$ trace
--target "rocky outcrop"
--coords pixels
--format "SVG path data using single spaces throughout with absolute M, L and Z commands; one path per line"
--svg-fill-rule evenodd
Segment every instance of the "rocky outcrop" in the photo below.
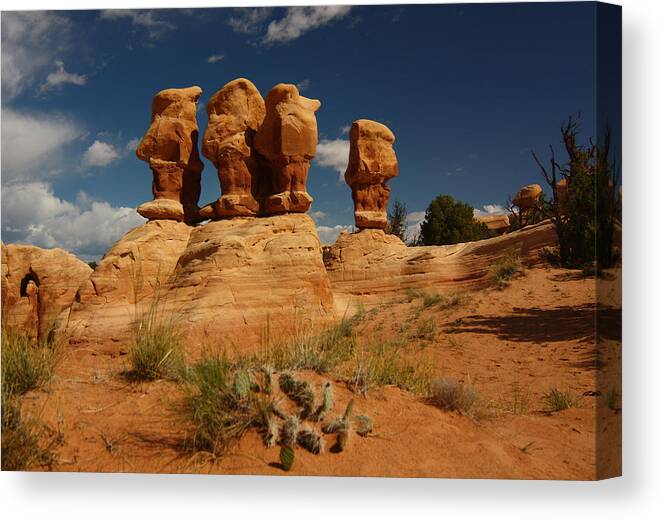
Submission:
M 166 291 L 180 256 L 186 248 L 192 228 L 184 223 L 168 220 L 154 220 L 130 231 L 108 250 L 97 266 L 93 273 L 77 292 L 70 319 L 70 329 L 76 339 L 118 340 L 126 338 L 131 332 L 133 325 L 144 313 L 149 312 L 158 301 L 160 294 Z
M 291 323 L 298 311 L 298 319 L 322 319 L 334 312 L 330 283 L 322 260 L 321 247 L 314 222 L 308 215 L 290 214 L 263 218 L 239 217 L 215 221 L 196 227 L 172 221 L 152 221 L 130 232 L 111 248 L 101 261 L 89 281 L 81 287 L 72 310 L 70 321 L 78 339 L 123 340 L 129 338 L 134 326 L 147 316 L 155 315 L 157 319 L 167 319 L 189 334 L 202 331 L 224 339 L 247 334 L 257 337 L 269 320 L 273 324 L 283 320 Z
M 236 216 L 253 216 L 259 213 L 259 203 L 256 196 L 259 185 L 258 169 L 261 165 L 252 145 L 254 134 L 263 122 L 266 110 L 263 98 L 253 83 L 246 79 L 240 78 L 228 83 L 211 97 L 207 104 L 208 124 L 202 143 L 202 152 L 217 168 L 222 194 L 216 202 L 201 209 L 201 217 L 213 219 Z
M 263 212 L 270 215 L 291 212 L 306 212 L 311 206 L 312 198 L 307 192 L 306 184 L 310 162 L 316 153 L 318 134 L 315 112 L 320 108 L 320 101 L 301 96 L 296 86 L 289 84 L 277 84 L 266 97 L 266 115 L 255 136 L 254 143 L 255 148 L 268 162 L 271 183 L 270 192 L 264 201 Z
M 476 216 L 475 220 L 486 225 L 489 230 L 499 234 L 506 232 L 510 226 L 510 222 L 508 214 L 497 214 L 495 215 L 484 215 Z
M 387 206 L 390 193 L 390 188 L 385 184 L 388 180 L 398 175 L 398 163 L 393 147 L 395 136 L 384 124 L 364 119 L 353 122 L 350 132 L 350 149 L 348 166 L 344 177 L 347 184 L 351 187 L 354 206 L 354 212 L 356 227 L 360 229 L 384 229 L 387 225 Z
M 540 263 L 539 252 L 542 248 L 556 244 L 556 235 L 552 224 L 546 221 L 518 231 L 490 239 L 467 243 L 441 246 L 408 247 L 396 237 L 375 229 L 368 229 L 352 234 L 341 234 L 336 243 L 325 250 L 324 261 L 332 286 L 337 310 L 342 310 L 361 303 L 368 305 L 380 303 L 404 294 L 408 288 L 430 289 L 441 292 L 461 291 L 480 288 L 489 285 L 488 271 L 495 261 L 508 251 L 516 251 L 525 264 Z
M 197 205 L 200 193 L 200 179 L 203 166 L 197 147 L 198 133 L 197 114 L 197 103 L 202 91 L 198 86 L 188 88 L 163 90 L 154 97 L 152 104 L 151 124 L 136 150 L 137 157 L 148 163 L 153 173 L 152 191 L 155 199 L 138 207 L 138 212 L 147 219 L 169 219 L 180 221 L 194 222 L 199 220 L 199 209 Z
M 542 187 L 538 184 L 533 184 L 522 187 L 511 202 L 524 212 L 537 206 L 542 194 Z
M 58 328 L 67 322 L 70 308 L 78 288 L 92 274 L 92 269 L 85 263 L 73 255 L 59 249 L 44 249 L 30 245 L 2 244 L 2 319 L 3 325 L 27 332 L 34 337 L 42 337 L 52 328 Z

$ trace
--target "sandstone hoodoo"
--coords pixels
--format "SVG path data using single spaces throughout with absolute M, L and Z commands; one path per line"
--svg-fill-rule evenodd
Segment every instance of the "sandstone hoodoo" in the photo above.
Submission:
M 356 227 L 360 229 L 385 229 L 387 225 L 387 206 L 390 193 L 390 189 L 386 184 L 388 180 L 398 175 L 398 165 L 393 145 L 396 136 L 383 124 L 364 119 L 353 122 L 350 132 L 350 149 L 348 166 L 344 176 L 347 183 L 351 188 L 355 208 L 354 212 Z
M 311 161 L 316 153 L 318 134 L 315 112 L 320 108 L 320 101 L 301 96 L 296 86 L 289 84 L 277 84 L 266 97 L 266 115 L 255 136 L 254 145 L 257 151 L 267 160 L 270 171 L 270 193 L 264 199 L 263 212 L 270 215 L 290 212 L 305 213 L 310 207 L 313 199 L 307 192 L 306 183 Z
M 164 219 L 191 222 L 200 221 L 198 203 L 200 192 L 200 180 L 203 164 L 200 159 L 197 144 L 198 138 L 197 103 L 202 91 L 198 86 L 180 89 L 167 89 L 160 92 L 153 98 L 150 126 L 136 150 L 137 157 L 148 163 L 153 173 L 152 191 L 155 199 L 138 207 L 138 213 L 151 220 Z
M 264 120 L 266 110 L 263 98 L 253 83 L 246 79 L 238 78 L 228 83 L 212 96 L 207 104 L 208 124 L 202 143 L 202 152 L 217 168 L 222 194 L 217 201 L 202 208 L 199 215 L 205 219 L 213 219 L 236 216 L 253 216 L 259 213 L 259 203 L 257 199 L 260 161 L 253 147 L 253 141 L 255 133 Z
M 508 230 L 510 226 L 510 222 L 508 214 L 496 214 L 494 215 L 486 215 L 475 217 L 475 220 L 482 223 L 486 225 L 489 230 L 499 234 L 504 233 Z

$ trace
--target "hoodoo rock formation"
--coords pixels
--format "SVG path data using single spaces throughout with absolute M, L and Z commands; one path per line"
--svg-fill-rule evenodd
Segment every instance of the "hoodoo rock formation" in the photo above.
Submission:
M 202 143 L 202 152 L 217 168 L 222 194 L 216 202 L 201 208 L 200 216 L 205 219 L 213 219 L 236 216 L 253 216 L 258 214 L 260 207 L 257 197 L 259 159 L 252 146 L 255 133 L 264 120 L 266 110 L 263 98 L 253 83 L 246 79 L 240 78 L 228 83 L 212 96 L 207 104 L 208 124 Z
M 493 215 L 483 215 L 474 218 L 479 222 L 485 224 L 488 229 L 497 233 L 503 233 L 507 231 L 510 226 L 510 222 L 508 214 L 497 214 Z
M 73 255 L 60 249 L 43 249 L 30 245 L 1 244 L 2 264 L 2 318 L 3 326 L 23 330 L 33 337 L 43 337 L 51 328 L 63 325 L 69 317 L 69 311 L 78 288 L 90 275 L 93 269 Z
M 539 184 L 532 184 L 522 187 L 514 198 L 512 202 L 524 212 L 535 207 L 539 202 L 543 190 Z
M 296 86 L 289 84 L 277 84 L 266 97 L 266 115 L 254 138 L 254 147 L 267 160 L 270 171 L 271 189 L 263 204 L 263 212 L 270 215 L 290 212 L 303 213 L 309 209 L 313 199 L 307 192 L 306 183 L 311 161 L 316 153 L 318 134 L 315 112 L 320 108 L 321 102 L 301 96 Z
M 202 91 L 198 86 L 181 89 L 167 89 L 160 92 L 152 99 L 151 124 L 136 150 L 137 157 L 148 163 L 153 173 L 152 191 L 155 200 L 142 204 L 137 211 L 148 220 L 169 219 L 180 221 L 195 222 L 199 220 L 199 209 L 197 205 L 200 193 L 200 179 L 203 166 L 197 147 L 198 133 L 197 114 L 197 103 Z
M 348 166 L 344 176 L 347 183 L 351 188 L 355 210 L 354 212 L 356 227 L 360 229 L 385 229 L 387 225 L 387 206 L 390 193 L 390 189 L 386 184 L 388 180 L 398 175 L 398 163 L 393 147 L 395 136 L 385 125 L 374 121 L 363 119 L 353 122 L 350 132 L 350 149 Z

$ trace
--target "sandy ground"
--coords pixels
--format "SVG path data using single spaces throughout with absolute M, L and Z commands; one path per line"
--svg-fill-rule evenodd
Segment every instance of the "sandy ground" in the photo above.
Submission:
M 617 309 L 605 305 L 601 310 L 598 335 L 595 331 L 595 279 L 583 277 L 580 272 L 538 267 L 529 270 L 503 290 L 488 289 L 468 294 L 465 302 L 453 309 L 424 308 L 418 299 L 385 302 L 368 313 L 359 327 L 362 342 L 384 341 L 406 337 L 408 355 L 432 365 L 434 373 L 474 384 L 491 412 L 476 420 L 453 412 L 445 412 L 394 386 L 368 392 L 367 396 L 356 395 L 340 382 L 335 385 L 337 411 L 354 397 L 357 411 L 369 414 L 375 421 L 374 434 L 365 438 L 354 436 L 347 451 L 335 454 L 327 450 L 318 457 L 297 449 L 297 461 L 290 474 L 544 479 L 590 479 L 620 474 L 621 414 L 619 408 L 621 349 L 618 330 L 622 322 Z M 256 433 L 248 433 L 228 455 L 218 461 L 201 454 L 192 455 L 181 448 L 187 430 L 174 409 L 180 396 L 176 385 L 170 382 L 132 383 L 122 375 L 128 363 L 124 348 L 110 350 L 98 345 L 77 345 L 66 353 L 48 390 L 27 394 L 24 406 L 40 411 L 45 422 L 65 436 L 55 471 L 286 474 L 278 467 L 278 449 L 266 450 Z M 580 396 L 580 407 L 549 413 L 543 395 L 553 386 Z M 617 280 L 600 282 L 600 294 L 610 295 L 605 304 L 617 301 Z M 619 397 L 615 411 L 607 407 L 605 394 L 614 387 Z M 609 441 L 600 445 L 600 465 L 596 459 L 597 432 Z M 304 377 L 320 386 L 326 378 L 306 373 Z

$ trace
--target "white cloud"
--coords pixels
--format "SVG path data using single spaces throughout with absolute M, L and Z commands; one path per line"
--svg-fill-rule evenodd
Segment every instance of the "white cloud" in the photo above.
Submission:
M 155 40 L 163 36 L 169 32 L 176 29 L 176 26 L 169 22 L 158 18 L 154 15 L 154 11 L 150 10 L 116 9 L 110 9 L 108 10 L 103 10 L 99 18 L 103 20 L 117 20 L 126 19 L 130 21 L 132 26 L 145 29 L 150 40 Z
M 411 241 L 415 239 L 419 234 L 421 225 L 424 220 L 426 212 L 424 211 L 417 211 L 408 213 L 406 221 L 407 221 L 406 230 L 405 236 L 407 241 Z
M 1 17 L 2 41 L 1 47 L 2 89 L 3 103 L 9 101 L 27 89 L 41 81 L 47 70 L 51 68 L 54 61 L 60 58 L 69 48 L 71 44 L 71 23 L 66 17 L 51 11 L 16 11 L 14 12 L 3 12 Z
M 212 55 L 207 58 L 207 62 L 211 64 L 213 64 L 224 59 L 224 55 L 220 54 L 215 54 L 217 55 Z
M 59 157 L 65 147 L 80 137 L 83 131 L 76 122 L 62 115 L 45 113 L 30 114 L 17 111 L 8 107 L 2 107 L 2 137 L 1 141 L 2 159 L 2 171 L 3 183 L 8 183 L 20 179 L 24 181 L 42 179 L 49 176 L 52 168 L 57 165 Z
M 352 232 L 354 228 L 352 225 L 345 225 L 325 226 L 317 226 L 317 230 L 320 240 L 323 245 L 329 245 L 335 243 L 341 231 L 345 230 L 349 232 Z
M 238 8 L 234 10 L 235 16 L 230 17 L 227 24 L 236 32 L 247 34 L 255 34 L 260 32 L 266 21 L 271 15 L 274 9 L 270 7 L 257 7 L 253 8 Z
M 305 91 L 310 88 L 311 83 L 309 79 L 305 79 L 295 85 L 297 87 L 299 91 Z
M 318 144 L 315 159 L 319 166 L 332 168 L 338 172 L 340 181 L 342 180 L 348 163 L 350 144 L 348 140 L 340 139 L 331 140 L 323 139 Z
M 109 247 L 131 228 L 142 224 L 146 221 L 136 213 L 134 208 L 112 206 L 106 202 L 94 200 L 82 191 L 74 203 L 61 199 L 54 195 L 50 184 L 42 182 L 31 182 L 7 186 L 2 188 L 2 238 L 6 241 L 32 244 L 40 247 L 49 248 L 60 247 L 87 259 L 99 258 Z
M 334 20 L 344 17 L 351 10 L 351 6 L 310 6 L 308 7 L 289 7 L 284 17 L 279 20 L 272 20 L 268 26 L 267 32 L 264 38 L 264 43 L 282 43 L 294 40 L 310 30 L 320 27 Z
M 482 206 L 482 210 L 478 209 L 474 209 L 474 216 L 483 216 L 488 215 L 503 214 L 507 212 L 503 206 L 498 204 L 489 204 Z
M 83 156 L 83 160 L 86 165 L 91 166 L 103 167 L 108 165 L 115 161 L 120 157 L 120 153 L 110 144 L 97 140 L 95 140 L 93 144 L 86 150 Z
M 316 222 L 326 217 L 326 213 L 322 211 L 318 210 L 309 213 L 312 218 Z
M 125 150 L 128 152 L 135 152 L 135 151 L 141 140 L 140 138 L 133 138 L 128 141 L 125 146 Z
M 350 131 L 351 127 L 351 125 L 346 125 L 340 128 L 340 135 L 348 135 Z
M 64 68 L 64 63 L 59 60 L 55 61 L 56 71 L 48 74 L 45 83 L 41 84 L 40 91 L 45 92 L 55 89 L 61 89 L 63 85 L 70 84 L 80 86 L 85 85 L 87 81 L 87 76 L 68 72 Z

